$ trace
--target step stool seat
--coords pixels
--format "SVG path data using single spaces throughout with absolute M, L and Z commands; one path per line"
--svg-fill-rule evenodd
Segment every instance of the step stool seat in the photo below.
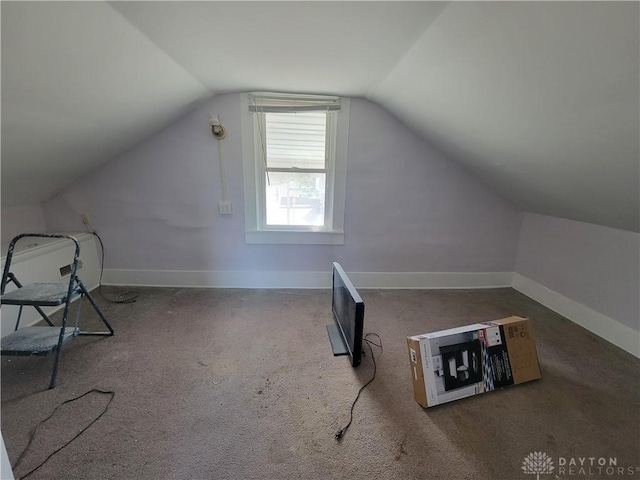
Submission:
M 65 303 L 70 283 L 66 283 L 33 283 L 4 294 L 0 299 L 1 304 L 12 305 L 49 306 L 58 306 Z M 77 294 L 79 289 L 75 288 L 73 293 Z
M 22 328 L 6 336 L 1 338 L 1 351 L 2 355 L 47 355 L 57 349 L 61 327 L 38 326 Z M 78 327 L 65 327 L 64 332 L 63 345 L 79 333 Z

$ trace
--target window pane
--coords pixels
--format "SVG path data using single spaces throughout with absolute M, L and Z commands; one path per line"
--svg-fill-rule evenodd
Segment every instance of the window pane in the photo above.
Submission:
M 267 168 L 304 168 L 321 169 L 325 168 L 326 112 L 299 112 L 295 113 L 265 113 L 267 161 Z
M 278 225 L 317 226 L 324 226 L 325 202 L 325 189 L 326 173 L 307 173 L 271 172 L 267 175 L 270 182 L 265 178 L 266 192 L 266 224 L 271 226 Z

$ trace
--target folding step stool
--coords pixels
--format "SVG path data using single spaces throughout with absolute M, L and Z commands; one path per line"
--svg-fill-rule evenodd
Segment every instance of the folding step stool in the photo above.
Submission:
M 77 335 L 110 336 L 114 335 L 114 331 L 85 286 L 76 274 L 79 260 L 80 248 L 78 241 L 71 235 L 24 233 L 13 238 L 9 247 L 3 272 L 0 290 L 0 304 L 5 305 L 14 305 L 19 306 L 18 316 L 14 331 L 1 339 L 1 355 L 28 356 L 34 355 L 41 356 L 55 353 L 52 373 L 49 389 L 55 388 L 59 360 L 62 347 Z M 75 244 L 75 252 L 68 283 L 35 283 L 23 286 L 10 270 L 14 249 L 17 242 L 26 237 L 69 239 Z M 94 332 L 79 331 L 78 325 L 82 296 L 87 298 L 109 331 Z M 49 326 L 35 326 L 18 329 L 23 306 L 33 306 Z M 59 306 L 64 304 L 64 308 L 61 326 L 56 326 L 40 307 L 47 306 Z M 67 321 L 71 300 L 79 295 L 75 327 L 67 327 Z M 9 280 L 19 288 L 11 292 L 4 294 Z

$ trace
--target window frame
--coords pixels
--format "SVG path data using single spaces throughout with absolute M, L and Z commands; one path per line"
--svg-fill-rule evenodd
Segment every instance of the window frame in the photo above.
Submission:
M 241 94 L 242 149 L 245 199 L 245 240 L 247 244 L 273 243 L 278 244 L 344 244 L 344 215 L 346 188 L 346 166 L 348 150 L 349 110 L 349 99 L 340 98 L 340 111 L 328 112 L 326 154 L 327 160 L 326 164 L 325 217 L 324 226 L 280 225 L 266 225 L 266 167 L 260 151 L 262 147 L 258 129 L 258 116 L 265 113 L 253 113 L 249 110 L 251 93 Z M 277 94 L 260 94 L 272 96 L 280 101 L 302 99 L 336 99 L 337 97 Z M 298 169 L 301 173 L 314 169 Z

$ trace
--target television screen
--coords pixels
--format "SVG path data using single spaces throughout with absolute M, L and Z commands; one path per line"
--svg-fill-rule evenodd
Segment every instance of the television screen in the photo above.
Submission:
M 328 325 L 327 328 L 332 345 L 334 355 L 347 354 L 351 357 L 352 366 L 358 366 L 361 360 L 364 316 L 364 303 L 350 280 L 338 262 L 334 262 L 332 273 L 333 278 L 332 295 L 332 307 L 335 325 Z

